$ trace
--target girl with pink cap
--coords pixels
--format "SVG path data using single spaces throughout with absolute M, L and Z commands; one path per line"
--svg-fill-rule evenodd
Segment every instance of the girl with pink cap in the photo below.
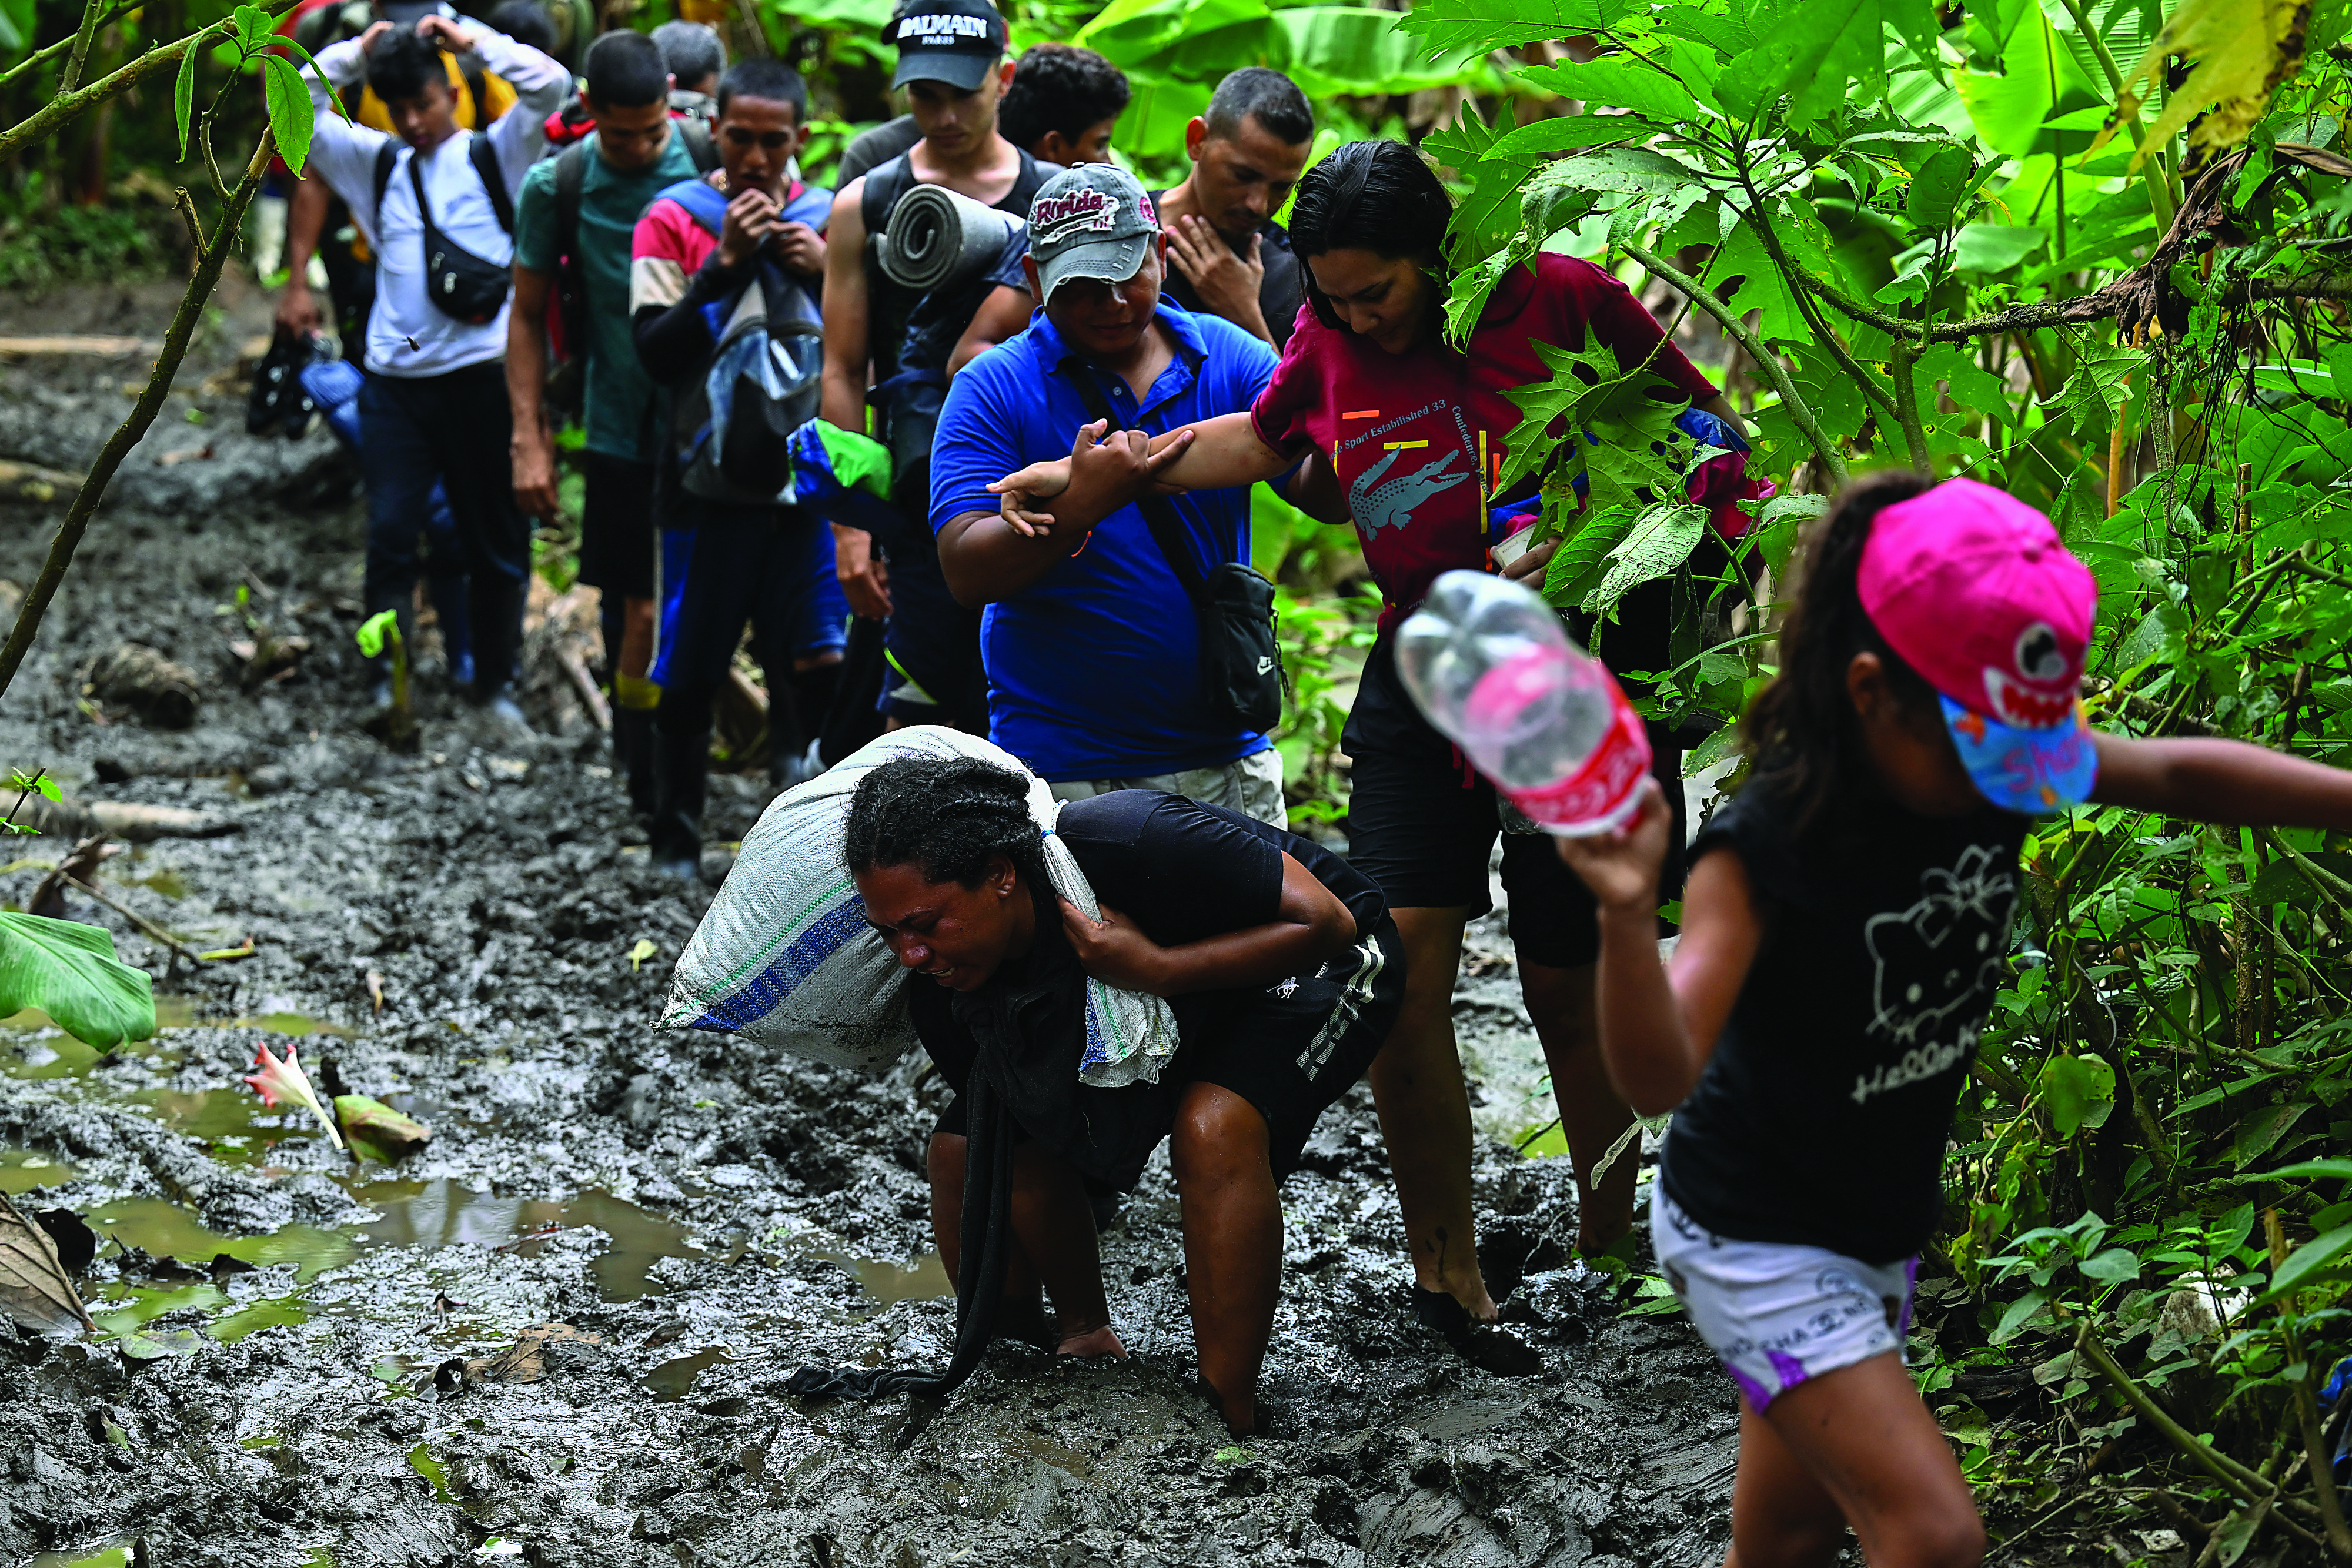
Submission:
M 1672 818 L 1654 781 L 1635 821 L 1613 834 L 1559 842 L 1599 904 L 1601 1033 L 1611 1081 L 1639 1113 L 1675 1112 L 1652 1200 L 1652 1236 L 1665 1277 L 1741 1392 L 1741 1437 L 1729 1560 L 1742 1568 L 1830 1563 L 1850 1524 L 1871 1564 L 1973 1565 L 1985 1540 L 1966 1479 L 1902 1364 L 1913 1281 L 1941 1205 L 1940 1165 L 1960 1089 L 2007 959 L 2029 818 L 2090 800 L 2192 821 L 2352 829 L 2352 773 L 2218 738 L 2131 740 L 2089 730 L 2076 701 L 2096 607 L 2096 583 L 2040 512 L 1986 485 L 1893 474 L 1851 486 L 1811 540 L 1803 590 L 1780 632 L 1780 671 L 1743 722 L 1750 779 L 1691 844 L 1680 940 L 1668 966 L 1656 960 L 1656 885 Z

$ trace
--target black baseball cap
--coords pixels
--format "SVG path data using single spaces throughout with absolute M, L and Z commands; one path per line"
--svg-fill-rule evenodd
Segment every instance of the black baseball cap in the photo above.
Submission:
M 898 59 L 891 86 L 896 89 L 915 81 L 940 81 L 964 92 L 977 89 L 1003 57 L 1007 47 L 1007 26 L 1002 16 L 983 0 L 905 0 L 884 30 L 883 42 L 898 47 Z

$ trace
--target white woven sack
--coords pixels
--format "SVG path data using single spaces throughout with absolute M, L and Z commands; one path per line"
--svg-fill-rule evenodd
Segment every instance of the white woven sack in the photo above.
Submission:
M 924 726 L 890 732 L 772 802 L 746 840 L 728 879 L 678 961 L 656 1028 L 726 1032 L 834 1066 L 878 1074 L 917 1043 L 903 989 L 909 977 L 870 925 L 845 862 L 844 838 L 849 800 L 866 771 L 894 758 L 915 756 L 981 758 L 1031 778 L 1029 810 L 1046 837 L 1043 849 L 1055 890 L 1092 917 L 1099 905 L 1066 845 L 1051 833 L 1060 808 L 1046 784 L 991 742 L 943 727 Z M 1173 1013 L 1163 999 L 1118 989 L 1087 981 L 1087 1045 L 1078 1076 L 1099 1088 L 1155 1080 L 1178 1043 Z

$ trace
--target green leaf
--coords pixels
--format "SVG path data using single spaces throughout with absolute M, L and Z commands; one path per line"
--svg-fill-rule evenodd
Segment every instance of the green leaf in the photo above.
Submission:
M 178 134 L 178 160 L 184 162 L 188 156 L 192 127 L 193 99 L 197 58 L 205 50 L 201 39 L 192 40 L 183 54 L 176 72 L 173 91 L 173 114 Z
M 1701 172 L 1663 153 L 1639 147 L 1602 147 L 1547 163 L 1528 182 L 1521 204 L 1527 228 L 1541 237 L 1573 225 L 1593 209 L 1597 193 L 1667 194 L 1704 182 Z
M 396 611 L 388 610 L 380 612 L 362 622 L 355 631 L 355 642 L 364 656 L 373 659 L 382 654 L 388 642 L 397 645 L 399 635 Z
M 1465 345 L 1482 316 L 1488 298 L 1512 267 L 1525 264 L 1526 258 L 1516 246 L 1497 252 L 1473 267 L 1456 273 L 1451 281 L 1445 312 L 1445 340 L 1458 347 Z
M 1507 246 L 1520 228 L 1520 193 L 1538 153 L 1504 159 L 1496 152 L 1509 129 L 1506 126 L 1488 127 L 1471 109 L 1453 125 L 1433 132 L 1422 143 L 1423 150 L 1443 168 L 1450 168 L 1472 183 L 1472 191 L 1458 201 L 1446 239 L 1447 256 L 1457 269 L 1467 268 Z
M 2031 1321 L 2045 1312 L 2049 1306 L 2049 1299 L 2042 1291 L 2034 1291 L 2010 1305 L 1989 1337 L 1989 1343 L 1999 1345 L 2015 1337 Z
M 1348 5 L 1307 5 L 1276 10 L 1272 16 L 1273 66 L 1286 74 L 1312 100 L 1339 96 L 1402 95 L 1474 78 L 1492 81 L 1482 57 L 1463 64 L 1446 57 L 1427 63 L 1427 50 L 1395 25 L 1402 19 L 1397 12 Z
M 2144 355 L 2128 352 L 2084 353 L 2057 394 L 2044 405 L 2063 409 L 2072 416 L 2078 440 L 2092 434 L 2105 434 L 2129 393 L 2124 380 L 2145 366 Z
M 1530 168 L 1534 161 L 1553 153 L 1655 135 L 1661 128 L 1637 116 L 1556 115 L 1508 131 L 1495 141 L 1487 155 L 1524 162 Z
M 2187 614 L 2178 604 L 2159 602 L 2139 623 L 2116 650 L 2113 663 L 2117 672 L 2127 672 L 2151 662 L 2168 665 L 2184 657 L 2189 627 Z
M 230 21 L 236 41 L 247 53 L 267 44 L 270 39 L 273 29 L 273 22 L 267 9 L 256 5 L 237 5 L 231 12 Z
M 1728 79 L 1742 79 L 1755 104 L 1763 105 L 1784 94 L 1789 97 L 1788 119 L 1799 126 L 1832 120 L 1850 99 L 1876 99 L 1886 90 L 1885 29 L 1890 12 L 1901 12 L 1905 5 L 1880 0 L 1854 0 L 1843 5 L 1818 5 L 1810 0 L 1787 0 L 1774 16 L 1770 5 L 1756 5 L 1748 18 L 1759 40 L 1756 47 L 1732 60 L 1717 82 L 1719 95 Z
M 2081 1271 L 2088 1278 L 2112 1282 L 2137 1278 L 2141 1270 L 2137 1259 L 2127 1248 L 2109 1248 L 2084 1260 L 2080 1265 Z
M 281 156 L 296 177 L 301 175 L 315 127 L 315 106 L 296 66 L 280 55 L 261 56 L 269 122 Z
M 2087 149 L 2108 108 L 2107 97 L 2068 51 L 2058 45 L 2053 28 L 2038 5 L 2021 4 L 2013 8 L 2011 28 L 2000 51 L 2001 72 L 1998 75 L 1960 69 L 1953 71 L 1954 85 L 1979 135 L 1990 146 L 2013 158 L 2077 154 Z
M 1396 24 L 1402 30 L 1419 36 L 1433 51 L 1484 50 L 1520 44 L 1602 33 L 1637 7 L 1634 0 L 1421 0 Z
M 1512 72 L 1513 78 L 1560 98 L 1584 100 L 1588 115 L 1595 106 L 1627 109 L 1637 115 L 1665 123 L 1704 120 L 1703 108 L 1684 85 L 1634 54 L 1621 53 L 1587 62 L 1568 62 Z
M 108 1051 L 126 1040 L 152 1038 L 157 1026 L 149 975 L 118 960 L 111 935 L 99 926 L 0 910 L 0 1018 L 37 1008 L 67 1033 L 92 1047 Z
M 2050 1058 L 2040 1073 L 2039 1085 L 2059 1137 L 2071 1139 L 2081 1127 L 2098 1128 L 2114 1109 L 2116 1090 L 2114 1068 L 2101 1058 L 2060 1055 Z
M 1581 604 L 1585 612 L 1608 617 L 1624 594 L 1639 585 L 1680 569 L 1705 534 L 1708 514 L 1705 508 L 1678 501 L 1661 502 L 1651 507 L 1636 517 L 1623 539 L 1609 553 L 1610 568 Z
M 45 768 L 28 776 L 20 770 L 12 768 L 5 789 L 12 794 L 36 793 L 53 802 L 62 799 L 61 788 Z
M 1940 231 L 1951 226 L 1959 197 L 1974 172 L 1973 159 L 1965 148 L 1949 144 L 1933 150 L 1915 172 L 1906 195 L 1905 214 L 1915 226 L 1924 231 Z
M 2000 272 L 2018 264 L 2042 248 L 2047 235 L 2039 227 L 1976 221 L 1962 227 L 1954 245 L 1951 259 L 1954 268 L 1989 273 Z
M 1633 515 L 1628 508 L 1591 509 L 1570 520 L 1574 526 L 1547 568 L 1543 591 L 1545 598 L 1555 605 L 1579 606 L 1606 567 L 1610 556 L 1633 526 Z
M 2234 1178 L 2241 1182 L 2294 1179 L 2338 1179 L 2352 1180 L 2352 1158 L 2332 1157 L 2296 1162 L 2269 1172 Z
M 2258 1301 L 2276 1301 L 2315 1281 L 2315 1277 L 2335 1265 L 2352 1246 L 2352 1224 L 2330 1230 L 2302 1245 L 2280 1266 Z
M 1767 343 L 1811 341 L 1811 329 L 1801 311 L 1786 277 L 1768 253 L 1752 223 L 1743 220 L 1726 238 L 1711 266 L 1717 296 L 1741 312 L 1759 312 L 1758 334 Z

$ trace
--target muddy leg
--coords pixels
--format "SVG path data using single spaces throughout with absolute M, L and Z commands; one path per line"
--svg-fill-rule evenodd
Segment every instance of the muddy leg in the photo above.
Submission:
M 1180 1196 L 1190 1304 L 1202 1376 L 1217 1391 L 1231 1432 L 1248 1436 L 1257 1424 L 1254 1394 L 1273 1324 L 1280 1272 L 1282 1224 L 1264 1117 L 1245 1099 L 1214 1084 L 1195 1082 L 1184 1092 L 1171 1143 L 1171 1158 Z
M 1423 1290 L 1449 1293 L 1476 1318 L 1492 1322 L 1497 1314 L 1476 1260 L 1470 1181 L 1471 1130 L 1467 1095 L 1455 1043 L 1451 1001 L 1466 915 L 1465 909 L 1422 907 L 1392 910 L 1406 950 L 1407 988 L 1398 1020 L 1369 1073 L 1392 1169 L 1416 1280 Z
M 1977 1568 L 1985 1552 L 1985 1533 L 1970 1492 L 1949 1447 L 1897 1356 L 1890 1352 L 1801 1383 L 1772 1399 L 1768 1415 L 1759 1416 L 1742 1398 L 1740 1449 L 1734 1500 L 1734 1545 L 1726 1568 L 1812 1568 L 1832 1562 L 1850 1522 L 1871 1568 Z
M 1633 1120 L 1632 1113 L 1610 1083 L 1601 1052 L 1595 1000 L 1596 965 L 1560 969 L 1520 960 L 1522 996 L 1542 1042 L 1574 1169 L 1579 1207 L 1579 1249 L 1589 1256 L 1605 1249 L 1630 1232 L 1638 1160 L 1632 1146 L 1618 1157 L 1597 1193 L 1591 1184 L 1591 1171 Z
M 1071 1168 L 1025 1142 L 1015 1150 L 1011 1217 L 1016 1243 L 1008 1262 L 1003 1300 L 1015 1322 L 1033 1313 L 1040 1281 L 1055 1310 L 1059 1337 L 1056 1353 L 1075 1355 L 1124 1354 L 1124 1349 L 1110 1323 L 1092 1214 L 1081 1181 Z M 934 1233 L 950 1276 L 956 1277 L 960 1260 L 959 1229 L 964 1186 L 964 1138 L 935 1134 L 929 1153 Z

